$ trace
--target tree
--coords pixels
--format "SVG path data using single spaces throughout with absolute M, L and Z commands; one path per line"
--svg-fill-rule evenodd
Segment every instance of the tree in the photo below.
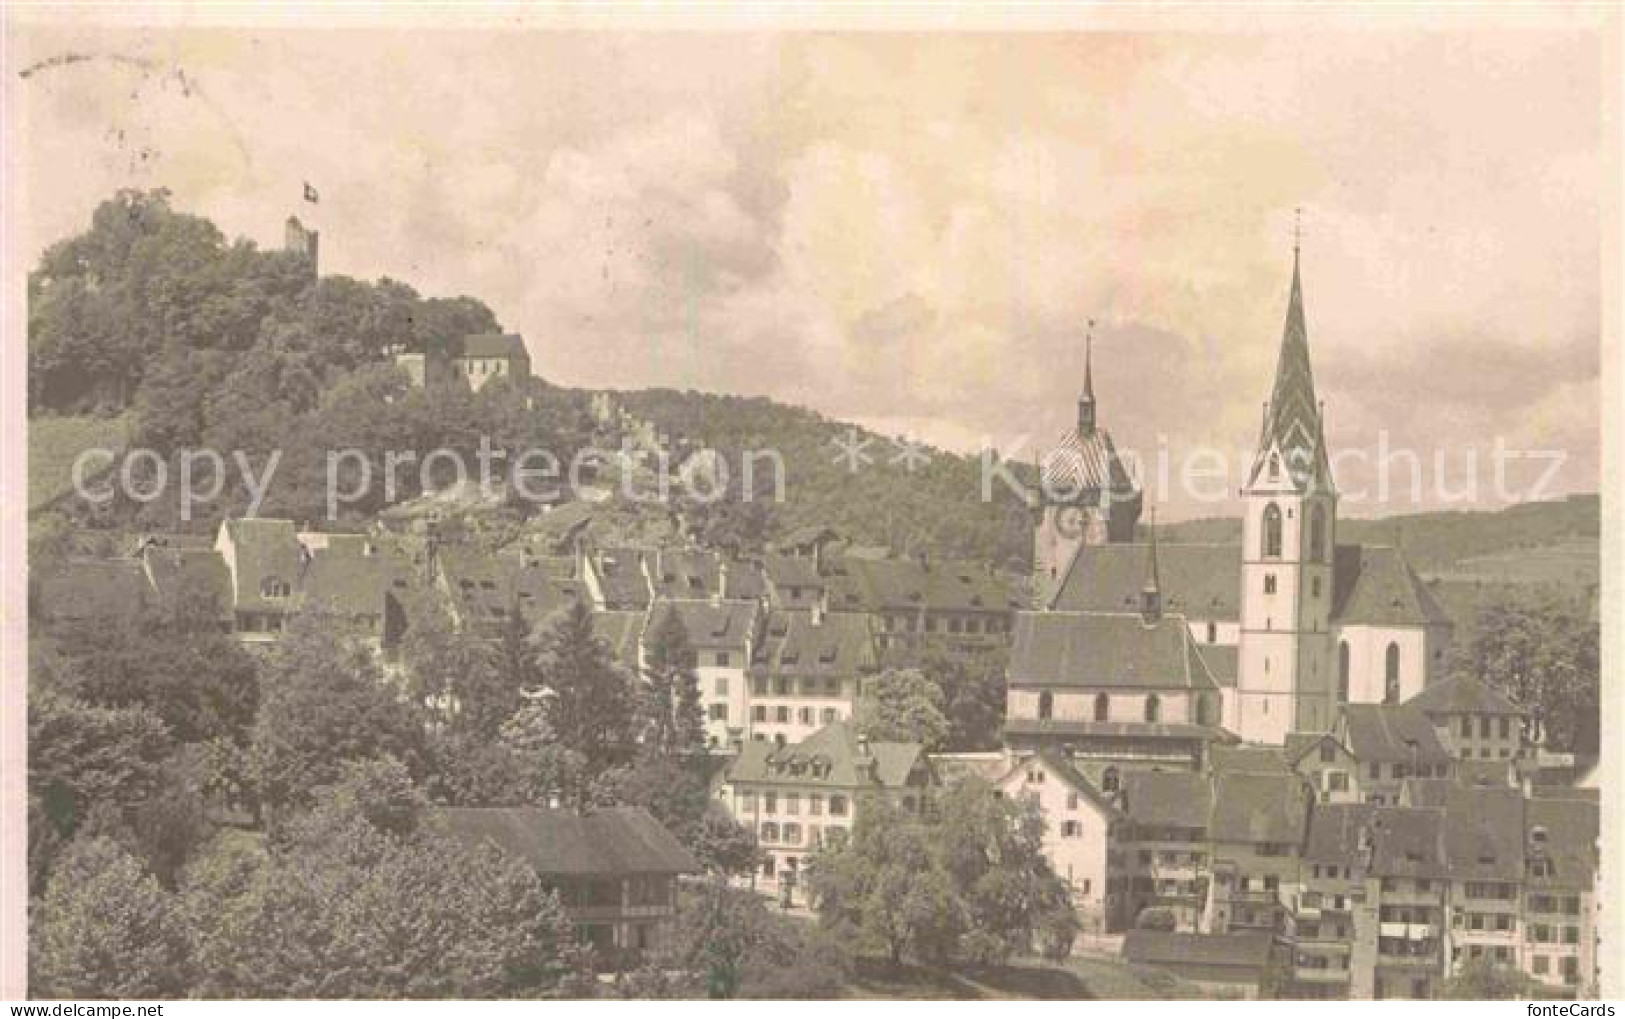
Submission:
M 646 977 L 629 986 L 641 997 L 733 999 L 825 999 L 834 997 L 842 985 L 846 960 L 835 943 L 770 910 L 760 895 L 715 880 L 681 892 L 671 940 L 648 964 L 644 973 L 681 975 L 677 981 L 654 982 Z
M 532 997 L 548 993 L 569 973 L 573 958 L 570 925 L 555 896 L 544 890 L 534 872 L 490 845 L 469 849 L 437 829 L 425 811 L 426 803 L 399 762 L 375 761 L 347 764 L 335 784 L 314 793 L 311 810 L 286 824 L 283 837 L 264 847 L 226 836 L 188 871 L 185 893 L 188 914 L 197 930 L 198 993 L 212 997 Z
M 938 653 L 928 654 L 921 666 L 923 674 L 942 690 L 945 714 L 949 727 L 944 743 L 945 748 L 956 751 L 996 750 L 1001 744 L 1005 704 L 1005 675 L 1008 653 L 1002 646 L 995 652 L 969 656 Z
M 660 615 L 649 638 L 643 674 L 646 679 L 639 696 L 640 727 L 644 745 L 658 753 L 670 755 L 698 753 L 705 749 L 705 727 L 696 664 L 697 660 L 681 617 L 676 611 L 669 608 Z
M 941 688 L 917 669 L 895 669 L 885 671 L 865 683 L 855 713 L 854 723 L 857 729 L 873 741 L 919 742 L 928 750 L 935 750 L 945 742 L 951 725 L 943 712 L 944 699 Z
M 1511 1000 L 1548 997 L 1550 992 L 1511 966 L 1498 964 L 1494 960 L 1483 957 L 1466 959 L 1455 974 L 1438 986 L 1438 998 L 1446 1000 Z
M 1135 922 L 1136 929 L 1169 932 L 1174 931 L 1177 927 L 1177 918 L 1173 910 L 1167 907 L 1148 907 L 1141 910 Z
M 40 909 L 41 915 L 34 987 L 39 995 L 67 998 L 152 999 L 184 996 L 188 987 L 188 940 L 174 901 L 127 851 L 103 836 L 74 843 L 63 856 L 50 879 Z
M 393 756 L 417 776 L 427 772 L 426 738 L 416 713 L 389 687 L 371 652 L 336 615 L 309 610 L 291 618 L 288 629 L 265 662 L 266 693 L 254 731 L 253 770 L 260 802 L 276 810 L 308 802 L 312 789 L 335 782 L 345 762 Z
M 545 721 L 561 748 L 572 753 L 583 766 L 579 775 L 570 777 L 573 788 L 565 790 L 567 801 L 581 806 L 591 801 L 591 785 L 624 757 L 632 726 L 632 696 L 627 676 L 612 662 L 607 645 L 594 634 L 591 610 L 578 599 L 540 633 L 541 669 L 546 689 L 544 705 Z
M 1548 597 L 1508 595 L 1482 607 L 1472 637 L 1454 649 L 1451 674 L 1478 679 L 1497 688 L 1532 714 L 1532 739 L 1558 751 L 1571 751 L 1593 755 L 1597 752 L 1600 711 L 1599 629 L 1596 623 L 1579 614 L 1572 605 Z
M 867 797 L 860 802 L 850 837 L 837 848 L 822 848 L 807 860 L 808 890 L 817 904 L 821 923 L 841 939 L 856 945 L 861 952 L 883 954 L 896 965 L 908 951 L 929 948 L 940 918 L 951 919 L 952 899 L 941 887 L 921 821 L 880 797 Z

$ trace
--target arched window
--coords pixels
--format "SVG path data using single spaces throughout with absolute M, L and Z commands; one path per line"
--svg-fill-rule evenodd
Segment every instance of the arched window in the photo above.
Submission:
M 1349 698 L 1350 666 L 1350 650 L 1348 642 L 1344 640 L 1339 642 L 1338 651 L 1338 699 L 1340 703 L 1347 703 Z
M 1118 769 L 1114 766 L 1108 766 L 1102 774 L 1101 788 L 1104 793 L 1116 793 L 1119 789 L 1119 776 Z
M 1053 712 L 1053 694 L 1047 690 L 1040 693 L 1038 700 L 1038 718 L 1041 720 L 1048 720 L 1052 718 Z
M 1324 506 L 1317 504 L 1313 509 L 1311 514 L 1309 560 L 1318 562 L 1325 561 L 1326 555 L 1326 514 Z
M 1400 653 L 1397 642 L 1390 642 L 1387 648 L 1385 656 L 1385 684 L 1384 703 L 1393 704 L 1398 703 L 1400 690 Z
M 1147 696 L 1144 707 L 1144 717 L 1146 722 L 1153 723 L 1160 721 L 1160 698 L 1154 693 Z
M 1100 722 L 1108 721 L 1109 715 L 1109 697 L 1104 693 L 1099 693 L 1095 699 L 1094 704 L 1094 720 Z
M 1262 555 L 1266 558 L 1280 558 L 1282 551 L 1282 520 L 1280 508 L 1272 502 L 1264 510 L 1262 525 Z

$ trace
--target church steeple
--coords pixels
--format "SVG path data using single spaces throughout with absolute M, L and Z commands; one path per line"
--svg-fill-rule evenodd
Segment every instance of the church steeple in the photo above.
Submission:
M 1299 489 L 1331 491 L 1332 483 L 1329 461 L 1324 445 L 1321 406 L 1316 396 L 1310 360 L 1301 276 L 1299 239 L 1295 235 L 1293 269 L 1289 299 L 1272 390 L 1266 413 L 1252 478 L 1255 482 L 1267 467 L 1271 480 L 1284 469 Z
M 1145 580 L 1141 592 L 1141 610 L 1142 620 L 1149 626 L 1161 620 L 1162 606 L 1158 565 L 1155 508 L 1152 507 L 1149 528 L 1150 543 Z
M 1092 434 L 1097 426 L 1097 410 L 1092 381 L 1092 335 L 1094 320 L 1090 319 L 1088 324 L 1089 328 L 1086 337 L 1085 370 L 1083 388 L 1078 401 L 1078 432 L 1085 436 Z

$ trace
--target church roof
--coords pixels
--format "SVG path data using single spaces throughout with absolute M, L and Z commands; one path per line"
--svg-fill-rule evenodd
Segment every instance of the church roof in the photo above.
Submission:
M 1158 582 L 1164 611 L 1198 619 L 1239 619 L 1241 546 L 1225 544 L 1170 544 L 1162 541 L 1158 546 Z M 1147 572 L 1150 546 L 1143 543 L 1112 543 L 1079 547 L 1049 607 L 1063 611 L 1114 612 L 1132 611 L 1137 605 Z
M 1184 616 L 1166 615 L 1149 624 L 1137 613 L 1020 612 L 1016 614 L 1008 678 L 1010 686 L 1070 686 L 1092 688 L 1112 688 L 1217 690 L 1218 685 L 1190 637 Z
M 1297 252 L 1295 248 L 1291 290 L 1271 398 L 1266 410 L 1259 446 L 1258 459 L 1253 468 L 1252 480 L 1256 481 L 1270 450 L 1279 450 L 1285 469 L 1299 490 L 1331 491 L 1332 487 L 1331 469 L 1324 442 L 1323 422 L 1313 382 Z
M 1336 622 L 1347 625 L 1399 626 L 1451 625 L 1452 620 L 1397 548 L 1380 546 L 1340 545 L 1336 549 L 1332 617 Z

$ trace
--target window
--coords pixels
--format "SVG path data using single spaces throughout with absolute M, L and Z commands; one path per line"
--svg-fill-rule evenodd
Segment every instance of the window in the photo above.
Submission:
M 1271 573 L 1264 576 L 1263 587 L 1264 593 L 1269 594 L 1274 594 L 1277 590 L 1277 583 L 1275 574 Z
M 784 799 L 784 812 L 788 815 L 798 815 L 800 812 L 800 797 L 798 793 L 787 793 Z
M 788 706 L 779 706 L 775 708 L 775 720 L 779 723 L 784 724 L 788 724 L 790 720 L 790 710 Z
M 1385 683 L 1384 704 L 1395 704 L 1399 703 L 1400 687 L 1400 653 L 1397 642 L 1390 642 L 1385 653 Z
M 769 792 L 763 794 L 764 812 L 772 814 L 777 812 L 777 792 Z
M 1147 723 L 1155 723 L 1160 721 L 1160 698 L 1154 693 L 1147 696 L 1144 706 L 1144 718 Z
M 709 717 L 711 721 L 726 722 L 728 718 L 728 706 L 723 703 L 714 703 L 709 706 Z
M 1196 701 L 1196 724 L 1205 726 L 1212 724 L 1212 713 L 1211 700 L 1207 694 L 1198 694 Z
M 1070 810 L 1076 810 L 1079 806 L 1079 795 L 1075 793 L 1069 793 L 1067 799 L 1067 808 Z
M 761 838 L 763 842 L 778 842 L 779 830 L 777 823 L 769 821 L 761 823 Z
M 291 588 L 288 583 L 275 576 L 269 576 L 262 579 L 261 588 L 261 596 L 270 599 L 283 599 L 291 596 Z
M 1280 558 L 1282 553 L 1282 523 L 1281 512 L 1277 504 L 1271 503 L 1265 509 L 1262 522 L 1262 557 L 1267 558 Z
M 1098 722 L 1103 722 L 1108 720 L 1109 716 L 1109 698 L 1105 693 L 1101 693 L 1096 696 L 1094 704 L 1094 720 Z
M 1499 723 L 1499 738 L 1503 739 L 1509 739 L 1511 735 L 1510 726 L 1510 718 L 1506 716 L 1501 716 L 1498 721 Z
M 1462 738 L 1472 738 L 1472 722 L 1470 716 L 1462 716 L 1460 727 L 1460 734 Z
M 1308 558 L 1312 561 L 1319 562 L 1325 560 L 1326 532 L 1326 514 L 1324 506 L 1316 504 L 1311 513 L 1310 536 Z
M 812 816 L 821 816 L 823 812 L 823 798 L 822 794 L 812 793 L 808 797 L 808 813 Z
M 1268 476 L 1271 481 L 1278 480 L 1280 475 L 1280 459 L 1278 454 L 1272 452 L 1268 461 Z
M 1322 763 L 1334 763 L 1336 759 L 1336 749 L 1330 742 L 1323 742 L 1319 749 L 1319 756 Z
M 1116 766 L 1108 766 L 1102 774 L 1101 787 L 1102 791 L 1106 793 L 1116 793 L 1119 788 L 1119 774 Z
M 730 664 L 730 653 L 726 651 L 718 651 L 715 655 L 715 665 L 719 667 L 728 667 Z
M 822 709 L 821 714 L 821 720 L 823 724 L 828 724 L 837 720 L 837 712 L 835 708 L 827 707 Z
M 1081 824 L 1075 820 L 1067 820 L 1062 822 L 1061 827 L 1061 836 L 1067 838 L 1079 837 L 1081 834 Z
M 1322 592 L 1322 578 L 1317 575 L 1312 578 L 1311 588 L 1312 592 L 1312 597 L 1319 598 Z
M 1492 721 L 1491 716 L 1480 716 L 1479 725 L 1480 738 L 1486 739 L 1490 738 Z
M 1047 690 L 1040 693 L 1038 700 L 1038 718 L 1041 720 L 1048 720 L 1052 718 L 1053 712 L 1053 694 Z
M 1348 776 L 1346 772 L 1340 771 L 1327 772 L 1327 785 L 1328 791 L 1335 792 L 1344 792 L 1348 790 Z
M 1349 696 L 1350 670 L 1350 650 L 1347 641 L 1340 641 L 1338 649 L 1338 702 L 1347 703 Z
M 829 812 L 831 816 L 839 817 L 843 817 L 847 815 L 847 801 L 845 796 L 839 794 L 830 796 L 829 805 Z
M 763 723 L 767 723 L 767 710 L 766 706 L 760 705 L 752 707 L 752 720 L 756 722 Z
M 798 722 L 803 725 L 809 725 L 813 724 L 814 718 L 814 709 L 810 707 L 800 707 L 797 712 Z

